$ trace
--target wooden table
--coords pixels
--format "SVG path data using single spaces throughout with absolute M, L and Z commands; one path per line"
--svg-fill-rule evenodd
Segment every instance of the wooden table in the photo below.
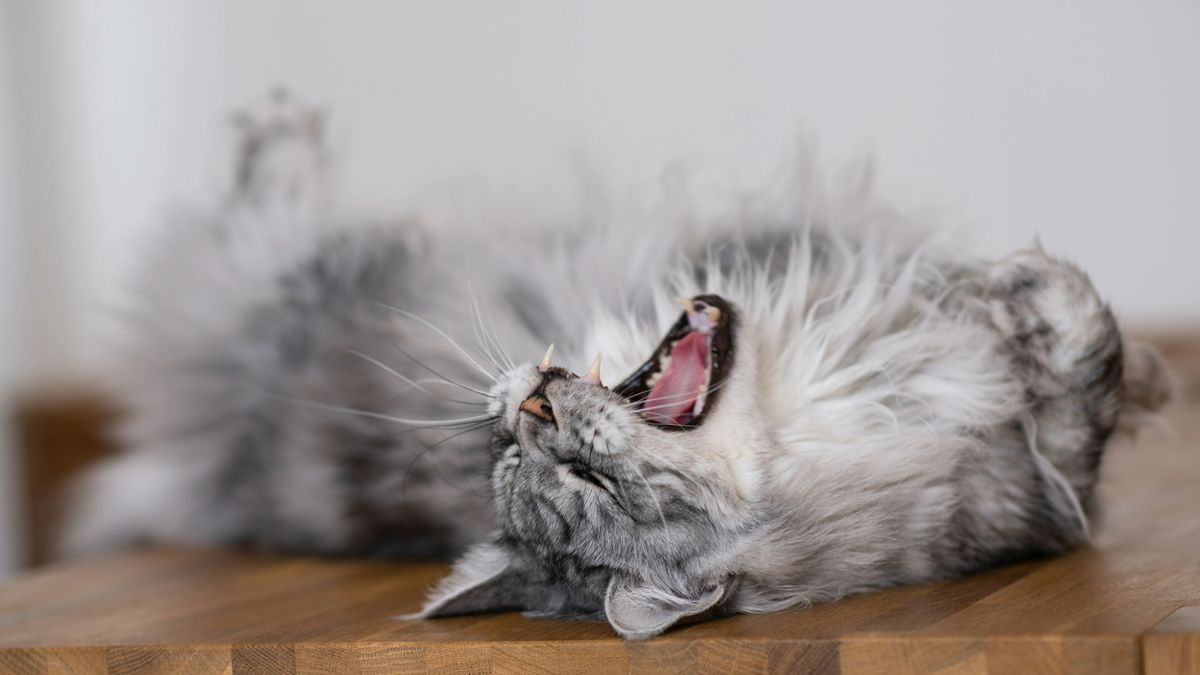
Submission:
M 387 673 L 435 670 L 454 672 L 679 672 L 1008 673 L 1200 673 L 1200 414 L 1200 403 L 1179 405 L 1169 417 L 1175 431 L 1150 431 L 1136 447 L 1116 447 L 1106 461 L 1102 496 L 1108 510 L 1095 546 L 1058 559 L 1017 565 L 962 580 L 882 592 L 817 607 L 770 615 L 742 616 L 685 627 L 646 642 L 621 642 L 605 624 L 525 619 L 511 614 L 408 623 L 390 617 L 417 609 L 424 589 L 445 571 L 441 566 L 260 556 L 225 552 L 164 550 L 136 552 L 37 571 L 0 588 L 0 672 L 33 673 L 135 672 L 268 673 L 294 672 Z

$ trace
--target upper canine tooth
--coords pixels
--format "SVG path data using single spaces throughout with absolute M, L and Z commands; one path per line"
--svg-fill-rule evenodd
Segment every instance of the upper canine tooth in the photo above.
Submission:
M 603 386 L 600 377 L 601 359 L 601 355 L 598 354 L 593 361 L 587 374 L 580 380 L 583 382 Z
M 553 364 L 552 359 L 555 345 L 552 343 L 547 350 L 539 366 L 539 370 L 543 372 L 551 368 Z

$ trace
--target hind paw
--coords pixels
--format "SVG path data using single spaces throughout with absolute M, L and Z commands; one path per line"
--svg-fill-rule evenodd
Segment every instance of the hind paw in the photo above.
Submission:
M 1082 360 L 1104 356 L 1097 352 L 1119 347 L 1115 322 L 1106 306 L 1100 299 L 1088 277 L 1076 266 L 1037 250 L 1020 251 L 994 264 L 988 273 L 988 307 L 993 325 L 1025 361 L 1035 361 L 1048 371 L 1065 374 L 1074 371 Z
M 276 89 L 271 92 L 265 102 L 254 109 L 237 111 L 231 119 L 238 134 L 236 163 L 233 189 L 235 198 L 257 205 L 272 202 L 293 202 L 315 197 L 322 190 L 327 161 L 327 152 L 324 142 L 325 115 L 319 109 L 301 102 L 284 89 Z

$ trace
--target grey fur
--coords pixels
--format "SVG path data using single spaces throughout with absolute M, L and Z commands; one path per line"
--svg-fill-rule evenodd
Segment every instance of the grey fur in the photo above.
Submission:
M 996 262 L 967 259 L 867 228 L 834 229 L 845 213 L 830 209 L 818 220 L 750 219 L 715 228 L 595 226 L 552 233 L 494 227 L 432 233 L 410 224 L 344 230 L 330 225 L 319 122 L 284 96 L 265 118 L 245 117 L 239 180 L 221 209 L 177 222 L 145 269 L 125 367 L 114 383 L 131 415 L 121 434 L 130 451 L 99 469 L 82 488 L 66 549 L 81 552 L 153 540 L 339 554 L 442 557 L 468 551 L 419 617 L 516 608 L 537 616 L 604 617 L 626 638 L 650 637 L 683 618 L 781 609 L 878 588 L 960 575 L 1004 562 L 1059 553 L 1086 541 L 1099 462 L 1118 425 L 1166 401 L 1165 372 L 1152 352 L 1125 342 L 1111 313 L 1080 269 L 1036 249 Z M 733 372 L 701 427 L 672 432 L 648 425 L 623 397 L 556 367 L 546 372 L 512 360 L 555 340 L 570 359 L 601 346 L 621 373 L 631 372 L 676 317 L 669 296 L 719 293 L 736 311 Z M 554 409 L 551 422 L 518 410 L 535 392 Z

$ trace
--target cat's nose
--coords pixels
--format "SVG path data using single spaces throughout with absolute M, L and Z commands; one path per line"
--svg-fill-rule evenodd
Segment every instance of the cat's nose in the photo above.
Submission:
M 552 407 L 549 401 L 545 396 L 535 393 L 524 400 L 518 408 L 522 411 L 527 412 L 547 422 L 554 423 L 555 421 Z

